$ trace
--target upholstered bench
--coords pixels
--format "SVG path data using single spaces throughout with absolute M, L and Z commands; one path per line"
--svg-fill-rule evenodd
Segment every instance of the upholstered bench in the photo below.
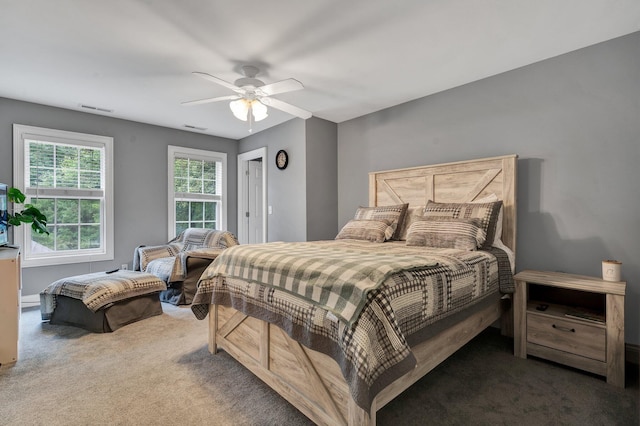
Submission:
M 74 276 L 55 281 L 40 293 L 40 306 L 42 319 L 52 324 L 77 326 L 93 332 L 111 332 L 125 325 L 153 316 L 162 314 L 162 308 L 159 297 L 159 292 L 167 289 L 165 282 L 152 274 L 127 270 L 120 270 L 112 273 L 100 272 Z

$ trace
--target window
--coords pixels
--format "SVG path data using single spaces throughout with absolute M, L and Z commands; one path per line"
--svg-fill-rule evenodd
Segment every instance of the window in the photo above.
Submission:
M 168 146 L 169 204 L 169 227 L 168 232 L 170 240 L 187 228 L 226 229 L 226 154 L 210 151 Z
M 112 160 L 113 138 L 14 124 L 14 183 L 27 197 L 26 202 L 34 204 L 47 216 L 49 235 L 32 233 L 30 227 L 25 225 L 14 228 L 14 238 L 23 248 L 23 266 L 39 266 L 113 259 L 113 239 Z

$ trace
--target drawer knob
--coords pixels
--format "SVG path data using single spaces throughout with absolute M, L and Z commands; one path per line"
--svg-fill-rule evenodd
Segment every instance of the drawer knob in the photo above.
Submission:
M 553 328 L 561 331 L 570 332 L 575 332 L 575 330 L 574 328 L 570 328 L 561 326 L 558 326 L 555 324 L 552 325 Z

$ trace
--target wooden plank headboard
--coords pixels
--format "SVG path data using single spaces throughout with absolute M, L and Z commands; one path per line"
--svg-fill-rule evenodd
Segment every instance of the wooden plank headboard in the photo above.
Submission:
M 369 173 L 369 205 L 372 206 L 408 203 L 412 206 L 424 206 L 429 199 L 438 202 L 469 202 L 493 194 L 503 201 L 503 221 L 502 242 L 516 253 L 516 201 L 517 179 L 517 154 L 497 157 L 464 161 Z

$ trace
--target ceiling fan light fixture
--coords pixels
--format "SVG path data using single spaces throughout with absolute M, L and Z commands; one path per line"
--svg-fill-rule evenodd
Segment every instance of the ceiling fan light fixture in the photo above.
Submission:
M 230 102 L 229 106 L 234 116 L 240 120 L 244 121 L 248 121 L 248 115 L 252 113 L 252 120 L 257 122 L 265 119 L 268 115 L 267 107 L 257 100 L 238 99 L 234 101 Z
M 248 114 L 250 106 L 249 102 L 244 99 L 240 99 L 230 102 L 229 106 L 234 116 L 240 120 L 247 121 Z
M 266 106 L 259 101 L 258 100 L 254 100 L 251 104 L 251 108 L 254 118 L 255 122 L 260 121 L 268 117 L 268 111 Z

